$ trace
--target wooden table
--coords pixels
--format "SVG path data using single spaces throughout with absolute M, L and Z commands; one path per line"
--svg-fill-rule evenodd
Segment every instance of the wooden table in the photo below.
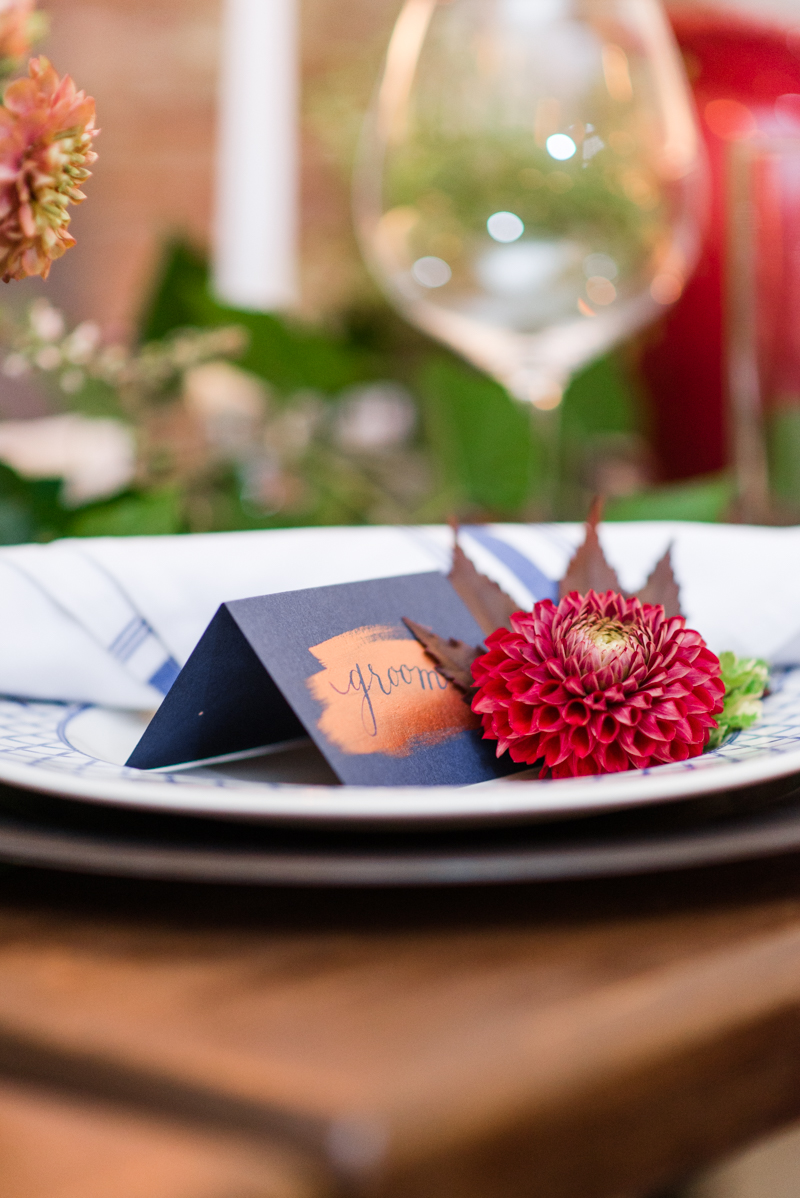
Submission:
M 353 1194 L 390 1198 L 609 1198 L 652 1193 L 800 1114 L 800 858 L 617 882 L 424 892 L 303 892 L 148 885 L 13 869 L 0 872 L 0 1192 L 3 1198 L 309 1198 Z

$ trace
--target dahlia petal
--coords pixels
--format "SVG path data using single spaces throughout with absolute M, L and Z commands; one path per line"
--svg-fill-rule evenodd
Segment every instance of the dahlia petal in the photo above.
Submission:
M 495 741 L 497 746 L 495 752 L 496 758 L 500 757 L 509 750 L 512 742 L 507 738 L 497 735 L 490 729 L 486 729 L 482 738 Z
M 693 697 L 700 702 L 705 710 L 709 710 L 714 707 L 717 696 L 705 685 L 698 685 L 693 690 Z M 685 701 L 687 708 L 687 713 L 691 710 L 688 705 L 688 700 Z
M 471 710 L 477 714 L 490 714 L 494 712 L 498 705 L 495 697 L 487 695 L 480 690 L 477 695 L 473 698 L 471 705 Z
M 492 726 L 498 733 L 504 735 L 507 739 L 513 735 L 508 716 L 508 711 L 504 708 L 498 708 L 490 713 L 490 718 Z
M 528 615 L 527 618 L 524 613 L 514 613 L 511 617 L 510 621 L 513 633 L 523 643 L 527 642 L 533 643 L 536 638 L 533 629 L 533 623 Z
M 688 716 L 676 727 L 678 728 L 677 735 L 682 739 L 690 743 L 702 743 L 710 723 L 716 724 L 716 721 L 711 721 L 707 716 L 703 721 L 694 716 Z
M 490 650 L 496 646 L 500 646 L 506 641 L 511 639 L 512 635 L 506 628 L 500 628 L 490 634 L 485 638 L 484 643 Z
M 549 705 L 539 708 L 536 712 L 537 724 L 539 729 L 543 731 L 550 731 L 565 728 L 565 723 L 561 709 L 555 706 Z
M 694 664 L 697 665 L 702 662 L 710 672 L 719 672 L 719 659 L 701 642 L 702 646 L 698 655 L 694 660 Z
M 557 735 L 547 738 L 546 742 L 542 739 L 541 746 L 546 762 L 549 766 L 560 763 L 568 758 L 572 755 L 572 750 L 568 737 L 564 734 L 557 734 Z
M 565 688 L 558 682 L 551 680 L 546 682 L 538 688 L 538 693 L 539 699 L 543 702 L 556 705 L 560 705 L 569 701 L 569 695 Z
M 541 662 L 527 664 L 526 670 L 529 677 L 532 681 L 539 683 L 545 683 L 554 679 L 549 671 L 546 664 Z
M 508 750 L 510 758 L 516 763 L 533 764 L 541 758 L 541 753 L 538 738 L 532 737 L 527 737 L 516 740 L 510 744 Z
M 579 757 L 573 758 L 573 772 L 574 776 L 591 776 L 602 772 L 602 768 L 597 760 L 591 754 L 583 758 Z
M 670 739 L 674 734 L 674 730 L 671 734 L 665 734 L 662 725 L 651 712 L 646 712 L 642 717 L 639 724 L 639 728 L 642 734 L 651 737 L 652 739 L 662 741 Z
M 496 676 L 485 683 L 482 689 L 487 696 L 498 701 L 506 704 L 511 701 L 511 697 L 504 679 L 500 677 Z
M 472 667 L 473 675 L 476 679 L 480 677 L 491 677 L 495 669 L 503 660 L 502 655 L 498 655 L 498 659 L 496 662 L 492 661 L 494 653 L 487 653 L 476 659 L 473 663 Z
M 614 741 L 602 747 L 602 765 L 605 772 L 622 772 L 630 769 L 630 759 L 618 742 Z M 595 750 L 599 758 L 601 754 L 601 750 Z
M 713 728 L 717 727 L 718 722 L 713 713 L 703 713 L 690 717 L 686 717 L 695 721 L 705 729 Z
M 577 757 L 585 757 L 591 752 L 593 745 L 593 740 L 588 729 L 582 725 L 572 728 L 569 734 L 569 743 L 572 750 Z
M 508 709 L 508 720 L 511 728 L 514 733 L 521 736 L 527 736 L 534 730 L 531 725 L 536 711 L 528 705 L 518 702 L 512 702 Z
M 637 726 L 641 719 L 641 710 L 631 706 L 619 707 L 613 711 L 614 718 L 618 723 L 632 728 Z
M 632 744 L 633 748 L 638 755 L 642 756 L 655 755 L 658 746 L 658 742 L 652 738 L 648 737 L 637 729 L 633 732 L 632 739 Z M 623 748 L 627 746 L 623 740 Z
M 706 692 L 699 697 L 695 692 L 691 692 L 683 701 L 687 716 L 707 712 L 714 706 L 713 702 L 709 702 L 710 698 Z
M 691 688 L 679 679 L 670 679 L 669 683 L 664 688 L 662 693 L 665 698 L 676 699 L 682 699 L 686 696 L 691 693 Z
M 662 700 L 657 704 L 653 706 L 653 712 L 658 718 L 665 719 L 682 719 L 687 713 L 681 700 Z
M 571 725 L 586 725 L 590 719 L 590 713 L 585 703 L 578 700 L 573 700 L 563 708 L 563 717 L 566 722 Z
M 620 729 L 620 726 L 614 717 L 609 714 L 598 714 L 593 717 L 592 724 L 592 730 L 598 742 L 602 744 L 608 744 L 615 740 Z

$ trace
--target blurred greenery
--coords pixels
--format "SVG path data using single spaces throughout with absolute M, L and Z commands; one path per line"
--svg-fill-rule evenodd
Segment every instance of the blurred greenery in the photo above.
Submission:
M 136 535 L 158 535 L 184 532 L 181 497 L 176 489 L 164 488 L 143 494 L 129 493 L 105 502 L 85 506 L 75 514 L 70 524 L 70 535 L 77 536 Z
M 617 521 L 644 520 L 678 520 L 712 522 L 722 521 L 733 501 L 735 491 L 733 481 L 727 474 L 721 473 L 667 486 L 651 489 L 645 492 L 611 500 L 605 506 L 604 519 Z
M 454 511 L 463 500 L 476 510 L 501 516 L 521 511 L 534 488 L 541 448 L 533 439 L 529 413 L 511 401 L 503 388 L 460 362 L 440 355 L 432 355 L 420 370 L 419 381 L 426 431 L 448 493 L 453 497 Z
M 796 508 L 800 507 L 800 405 L 796 396 L 793 402 L 785 402 L 771 413 L 767 426 L 767 448 L 771 488 L 779 501 Z
M 204 328 L 235 324 L 244 327 L 249 335 L 249 345 L 237 364 L 263 378 L 282 391 L 311 387 L 328 393 L 375 377 L 379 364 L 379 357 L 359 345 L 353 338 L 327 334 L 274 315 L 230 308 L 216 301 L 209 290 L 207 265 L 203 255 L 179 240 L 168 247 L 153 293 L 141 320 L 140 337 L 142 342 L 159 340 L 176 329 L 187 327 Z
M 57 536 L 135 535 L 315 524 L 537 518 L 541 509 L 537 485 L 545 449 L 531 411 L 510 398 L 503 388 L 409 326 L 381 300 L 343 314 L 333 328 L 312 328 L 292 319 L 225 307 L 212 296 L 204 256 L 182 241 L 168 246 L 140 324 L 140 342 L 156 362 L 188 331 L 242 326 L 250 338 L 237 364 L 268 384 L 269 406 L 266 434 L 278 447 L 304 419 L 312 431 L 294 457 L 280 459 L 289 466 L 275 503 L 254 502 L 246 462 L 220 461 L 194 476 L 157 473 L 113 498 L 71 509 L 60 503 L 61 480 L 26 480 L 0 465 L 0 543 L 51 539 Z M 607 500 L 606 518 L 720 520 L 732 499 L 732 486 L 723 475 L 647 491 L 646 440 L 636 376 L 624 352 L 604 357 L 576 376 L 561 407 L 562 490 L 557 499 L 559 517 L 583 519 L 593 493 L 615 494 L 607 479 L 622 479 L 624 495 Z M 349 452 L 336 441 L 337 421 L 359 387 L 400 383 L 417 408 L 418 422 L 409 442 L 393 453 Z M 113 386 L 88 377 L 80 392 L 59 401 L 86 414 L 129 417 Z M 165 401 L 181 408 L 180 394 L 172 390 Z
M 620 356 L 608 355 L 596 361 L 575 377 L 567 393 L 562 414 L 562 434 L 566 444 L 590 441 L 595 435 L 626 434 L 639 430 L 640 416 L 631 377 Z
M 414 139 L 392 148 L 387 167 L 386 194 L 388 207 L 415 213 L 418 219 L 409 234 L 413 257 L 440 252 L 441 238 L 449 238 L 447 257 L 451 266 L 459 260 L 453 245 L 485 236 L 485 213 L 510 210 L 521 218 L 527 230 L 551 239 L 566 234 L 613 255 L 623 273 L 640 263 L 643 254 L 649 254 L 663 231 L 665 203 L 653 183 L 636 175 L 640 187 L 647 190 L 648 200 L 644 207 L 629 194 L 632 170 L 629 161 L 601 155 L 586 162 L 580 155 L 557 163 L 545 150 L 532 145 L 529 129 L 481 131 L 472 135 L 444 134 L 436 127 L 430 130 L 419 128 Z
M 420 443 L 431 459 L 435 486 L 427 501 L 414 515 L 419 519 L 442 519 L 451 514 L 476 518 L 522 518 L 535 513 L 538 477 L 544 451 L 528 413 L 503 388 L 409 326 L 382 302 L 345 314 L 338 329 L 314 331 L 279 316 L 239 311 L 217 303 L 209 291 L 207 266 L 201 254 L 181 241 L 170 246 L 140 326 L 142 341 L 160 338 L 183 326 L 203 327 L 234 323 L 243 325 L 251 335 L 250 346 L 238 363 L 284 393 L 307 387 L 329 395 L 348 385 L 371 380 L 400 379 L 419 400 L 421 418 Z M 598 436 L 636 437 L 639 433 L 639 406 L 628 367 L 622 357 L 610 354 L 577 376 L 565 396 L 562 413 L 564 463 L 579 463 L 589 456 Z M 563 516 L 583 516 L 594 487 L 590 480 L 562 496 Z M 288 522 L 276 515 L 269 524 Z
M 22 478 L 6 465 L 0 463 L 0 544 L 22 543 L 31 540 L 49 540 L 66 533 L 69 527 L 70 515 L 59 502 L 61 480 L 31 480 Z

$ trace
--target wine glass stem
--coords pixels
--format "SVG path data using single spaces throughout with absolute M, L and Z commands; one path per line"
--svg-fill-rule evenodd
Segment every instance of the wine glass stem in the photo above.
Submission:
M 546 410 L 530 405 L 532 433 L 535 456 L 535 476 L 533 480 L 533 491 L 537 512 L 541 521 L 557 520 L 560 505 L 561 459 L 561 404 Z

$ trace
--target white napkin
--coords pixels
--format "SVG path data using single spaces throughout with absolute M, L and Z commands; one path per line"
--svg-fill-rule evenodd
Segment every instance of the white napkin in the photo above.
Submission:
M 448 568 L 453 534 L 443 526 L 302 529 L 185 536 L 82 539 L 0 548 L 0 693 L 146 710 L 156 707 L 221 602 L 260 594 Z M 800 528 L 777 529 L 680 523 L 646 522 L 603 525 L 600 538 L 626 589 L 637 589 L 670 542 L 688 624 L 702 633 L 712 649 L 766 657 L 776 664 L 800 664 Z M 491 525 L 464 529 L 462 544 L 480 569 L 501 584 L 524 609 L 538 599 L 554 596 L 571 554 L 582 537 L 582 525 Z

